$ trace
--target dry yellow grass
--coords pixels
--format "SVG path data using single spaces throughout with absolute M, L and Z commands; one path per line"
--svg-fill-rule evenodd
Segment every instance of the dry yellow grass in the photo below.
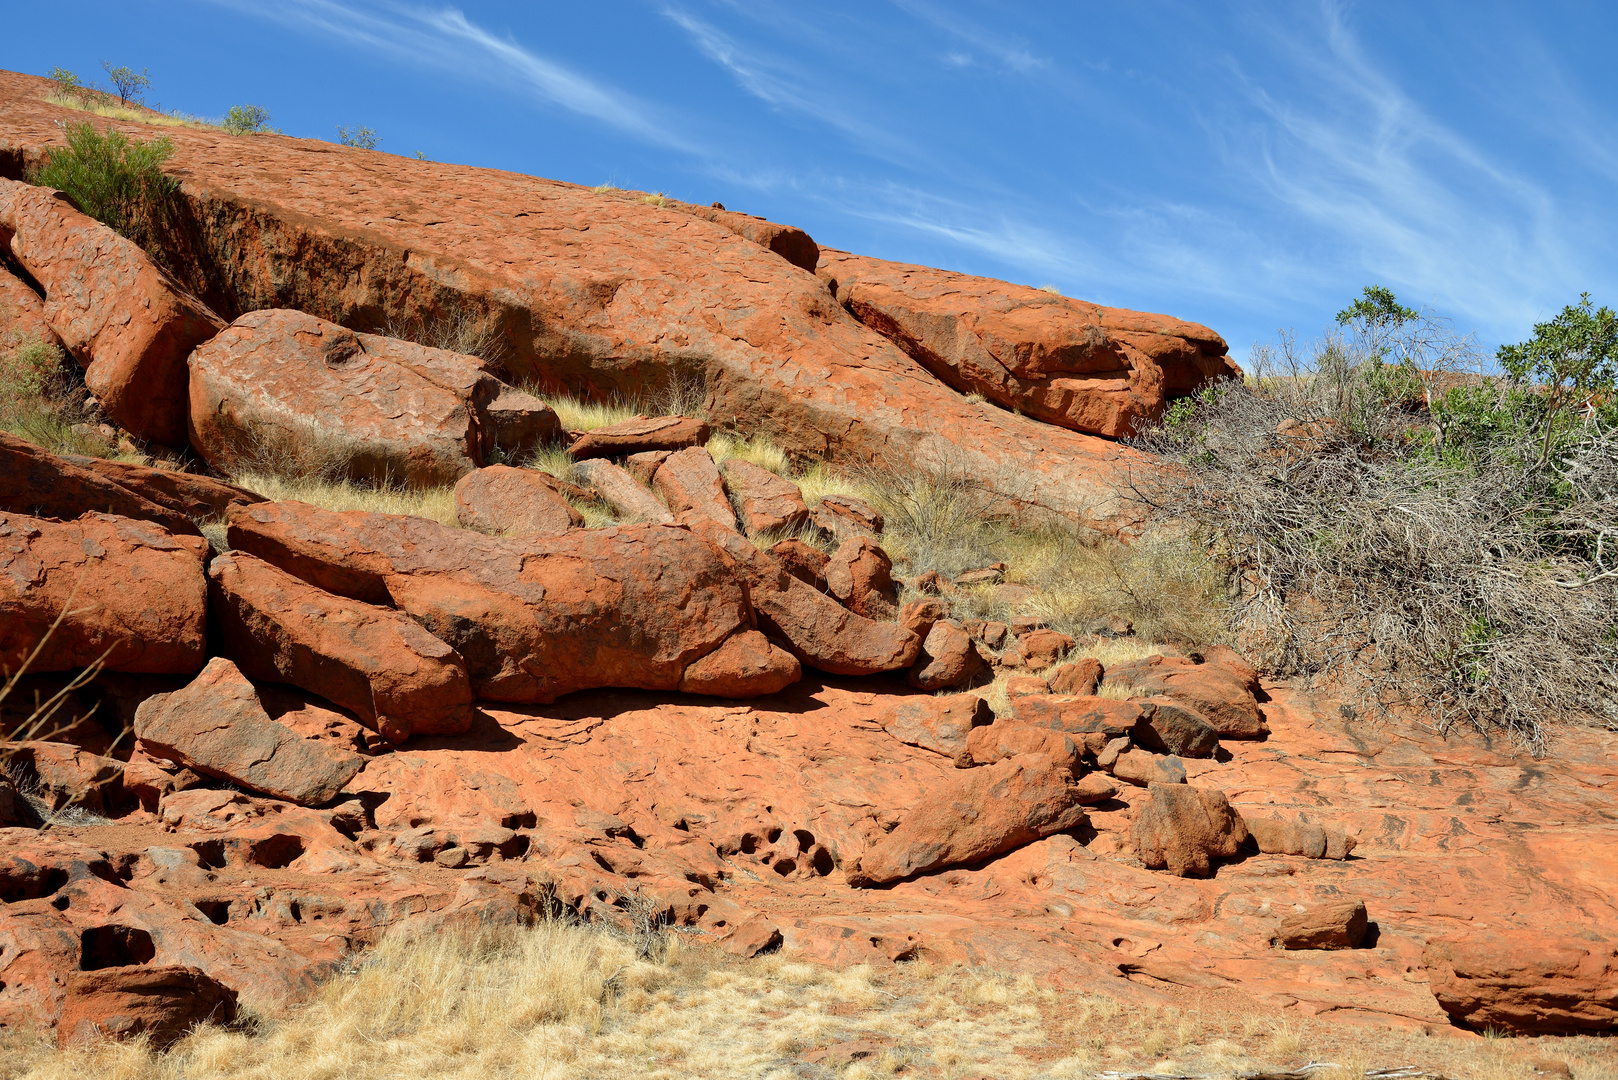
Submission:
M 784 477 L 793 478 L 792 463 L 787 454 L 766 437 L 760 436 L 749 438 L 727 433 L 712 435 L 705 447 L 717 464 L 732 459 L 741 459 Z
M 587 431 L 632 419 L 639 411 L 635 402 L 621 400 L 605 401 L 588 401 L 570 397 L 546 396 L 538 393 L 556 413 L 564 429 L 572 431 Z
M 457 525 L 452 487 L 387 487 L 359 484 L 352 481 L 282 475 L 248 470 L 232 478 L 234 482 L 274 501 L 297 500 L 335 511 L 357 510 L 422 517 L 451 526 Z
M 178 113 L 164 113 L 141 107 L 124 106 L 96 91 L 64 94 L 53 91 L 44 96 L 44 100 L 53 105 L 109 119 L 153 125 L 174 127 L 213 128 L 219 127 L 197 117 Z
M 1460 1040 L 1337 1028 L 1271 1010 L 1236 1008 L 1225 999 L 1194 1000 L 1177 1007 L 1123 1003 L 1103 993 L 1065 990 L 996 971 L 926 964 L 835 969 L 772 955 L 743 962 L 682 945 L 678 935 L 664 934 L 660 959 L 643 959 L 631 940 L 586 927 L 544 923 L 527 931 L 388 939 L 350 972 L 331 980 L 308 1002 L 233 1030 L 201 1027 L 164 1054 L 139 1043 L 105 1043 L 60 1052 L 45 1036 L 0 1031 L 0 1080 L 372 1080 L 515 1077 L 555 1080 L 612 1077 L 721 1080 L 822 1075 L 854 1080 L 901 1076 L 1037 1080 L 1090 1077 L 1103 1068 L 1223 1074 L 1266 1066 L 1291 1067 L 1308 1058 L 1340 1061 L 1345 1080 L 1372 1066 L 1415 1064 L 1457 1077 L 1529 1080 L 1534 1057 L 1567 1059 L 1579 1080 L 1618 1080 L 1610 1050 L 1599 1040 Z M 874 1044 L 874 1054 L 817 1071 L 803 1061 L 812 1052 L 859 1040 Z

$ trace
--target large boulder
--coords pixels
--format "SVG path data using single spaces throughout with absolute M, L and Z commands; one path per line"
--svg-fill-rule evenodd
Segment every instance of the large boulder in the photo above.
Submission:
M 560 437 L 561 429 L 553 411 L 541 401 L 500 382 L 479 359 L 390 338 L 359 333 L 301 312 L 275 309 L 249 312 L 190 356 L 191 445 L 212 465 L 226 472 L 288 459 L 301 468 L 336 470 L 354 478 L 389 483 L 448 484 L 494 459 L 496 451 L 521 454 Z
M 492 533 L 511 533 L 519 535 L 555 535 L 584 524 L 583 516 L 566 500 L 559 480 L 535 469 L 495 465 L 470 472 L 457 483 L 454 490 L 457 520 L 462 526 Z
M 208 571 L 225 650 L 251 679 L 288 683 L 347 708 L 390 741 L 399 742 L 413 734 L 456 734 L 466 732 L 471 722 L 472 689 L 465 661 L 455 650 L 401 612 L 326 592 L 250 554 L 232 552 L 215 558 Z
M 136 436 L 178 448 L 186 441 L 187 384 L 186 359 L 193 349 L 218 334 L 225 324 L 136 245 L 78 210 L 62 192 L 0 178 L 0 240 L 45 292 L 44 312 L 57 337 L 85 369 L 86 384 L 108 414 Z
M 1005 759 L 984 767 L 959 771 L 944 779 L 904 816 L 895 829 L 860 856 L 857 866 L 847 873 L 850 885 L 871 886 L 900 880 L 932 870 L 979 861 L 1053 834 L 1076 828 L 1088 819 L 1077 797 L 1071 768 L 1039 753 Z
M 1111 437 L 1125 436 L 1161 414 L 1170 398 L 1187 396 L 1214 379 L 1238 375 L 1223 339 L 1207 327 L 1162 316 L 1102 307 L 1026 286 L 822 249 L 818 273 L 857 319 L 888 337 L 939 379 L 964 393 L 977 393 L 1005 407 L 1063 427 Z
M 638 416 L 630 420 L 597 428 L 582 434 L 569 445 L 568 453 L 576 461 L 598 458 L 616 458 L 651 452 L 675 452 L 705 444 L 710 437 L 711 428 L 705 421 L 681 416 L 650 417 Z
M 194 675 L 205 663 L 207 598 L 203 564 L 210 548 L 200 536 L 177 536 L 154 524 L 106 514 L 88 514 L 67 523 L 9 513 L 0 513 L 0 670 L 16 672 L 26 663 L 32 673 L 66 670 L 102 661 L 107 670 L 154 674 Z
M 1455 1023 L 1478 1030 L 1492 1029 L 1527 1035 L 1587 1033 L 1611 1034 L 1618 1029 L 1618 944 L 1600 936 L 1493 928 L 1461 938 L 1429 941 L 1424 954 L 1431 989 L 1438 1003 Z
M 927 631 L 916 665 L 907 676 L 907 682 L 918 689 L 933 691 L 958 688 L 968 685 L 985 670 L 986 666 L 973 641 L 959 623 L 949 619 L 939 619 Z
M 877 622 L 855 614 L 795 576 L 740 535 L 710 521 L 693 522 L 693 529 L 728 556 L 730 569 L 746 587 L 748 598 L 763 630 L 806 665 L 828 674 L 860 676 L 909 667 L 917 660 L 922 642 L 920 636 L 896 623 Z
M 497 701 L 548 702 L 563 694 L 598 686 L 676 690 L 689 666 L 716 649 L 739 629 L 750 629 L 751 616 L 742 584 L 719 552 L 684 528 L 650 525 L 578 530 L 554 537 L 500 538 L 449 528 L 424 519 L 363 512 L 336 513 L 288 501 L 240 508 L 231 514 L 228 535 L 231 546 L 257 556 L 326 591 L 370 603 L 388 604 L 406 613 L 465 657 L 476 695 Z
M 1219 747 L 1218 732 L 1196 713 L 1180 706 L 1172 699 L 1159 699 L 1140 703 L 1141 714 L 1131 732 L 1134 743 L 1147 749 L 1184 757 L 1205 758 L 1213 756 Z
M 1278 927 L 1274 941 L 1283 948 L 1290 950 L 1336 950 L 1358 948 L 1365 940 L 1369 926 L 1367 910 L 1363 900 L 1344 899 L 1328 903 L 1313 905 L 1284 917 Z
M 1157 655 L 1115 666 L 1106 671 L 1106 683 L 1127 686 L 1135 696 L 1169 699 L 1197 713 L 1222 737 L 1241 738 L 1260 738 L 1268 732 L 1249 677 L 1251 669 L 1210 659 L 1200 663 L 1191 658 Z
M 57 1027 L 60 1046 L 91 1044 L 103 1038 L 121 1040 L 144 1036 L 152 1047 L 163 1050 L 181 1038 L 195 1025 L 206 1022 L 228 1026 L 237 1016 L 238 993 L 197 968 L 181 965 L 136 964 L 69 973 Z
M 160 503 L 85 464 L 92 459 L 62 457 L 5 432 L 0 432 L 0 511 L 66 520 L 71 520 L 92 511 L 152 522 L 173 533 L 200 536 L 198 528 L 184 511 Z
M 108 479 L 173 512 L 194 520 L 212 521 L 222 519 L 230 507 L 265 501 L 265 497 L 246 488 L 216 478 L 178 470 L 143 466 L 132 463 L 77 455 L 64 455 L 62 460 Z
M 901 742 L 937 752 L 957 760 L 967 751 L 969 736 L 975 729 L 993 723 L 995 713 L 984 699 L 972 694 L 934 695 L 903 696 L 884 708 L 875 719 L 888 733 Z
M 725 485 L 739 512 L 741 525 L 749 537 L 798 533 L 810 523 L 810 514 L 797 484 L 768 470 L 742 459 L 732 458 L 720 463 Z
M 307 806 L 328 804 L 361 769 L 365 760 L 354 752 L 304 737 L 271 719 L 252 684 L 230 660 L 216 656 L 191 684 L 175 693 L 154 695 L 141 704 L 136 715 L 135 736 L 146 754 L 252 790 Z
M 897 587 L 891 576 L 891 560 L 884 550 L 868 537 L 858 536 L 844 541 L 832 555 L 825 568 L 825 576 L 829 593 L 857 614 L 878 621 L 890 621 L 898 615 Z
M 1149 796 L 1132 825 L 1131 836 L 1136 855 L 1147 868 L 1165 869 L 1181 877 L 1207 877 L 1211 872 L 1212 859 L 1235 857 L 1246 838 L 1246 829 L 1241 817 L 1230 805 L 1223 792 L 1180 784 L 1153 782 L 1147 788 Z
M 691 514 L 703 517 L 733 531 L 740 529 L 736 516 L 723 484 L 719 471 L 708 451 L 699 445 L 668 455 L 658 467 L 653 477 L 653 486 L 671 511 L 683 521 Z
M 755 630 L 742 630 L 728 639 L 715 650 L 687 667 L 677 688 L 683 692 L 730 698 L 749 698 L 778 692 L 801 679 L 801 664 L 795 657 L 774 645 L 761 633 Z

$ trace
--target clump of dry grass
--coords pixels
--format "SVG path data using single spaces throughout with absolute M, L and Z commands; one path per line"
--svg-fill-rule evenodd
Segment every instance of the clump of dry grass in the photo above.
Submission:
M 70 92 L 50 91 L 43 99 L 50 104 L 114 120 L 169 127 L 216 128 L 220 127 L 199 117 L 177 111 L 161 112 L 140 106 L 122 105 L 108 94 L 88 87 L 80 87 Z
M 763 436 L 745 437 L 731 433 L 718 433 L 709 438 L 706 448 L 717 464 L 733 459 L 740 459 L 789 479 L 793 477 L 792 463 L 788 455 L 771 440 Z
M 75 382 L 71 362 L 56 344 L 14 333 L 0 334 L 0 429 L 56 453 L 107 456 L 115 451 L 109 441 L 76 414 L 72 392 Z M 5 324 L 11 312 L 0 304 L 0 324 Z
M 236 473 L 232 481 L 274 501 L 297 500 L 334 511 L 357 510 L 422 517 L 451 526 L 457 526 L 453 488 L 448 486 L 418 487 L 370 485 L 345 479 L 272 472 L 252 469 Z
M 372 1078 L 525 1076 L 559 1080 L 616 1076 L 736 1078 L 836 1075 L 852 1080 L 897 1076 L 940 1077 L 990 1075 L 1016 1080 L 1088 1078 L 1103 1068 L 1223 1074 L 1269 1066 L 1296 1066 L 1302 1056 L 1341 1062 L 1346 1074 L 1366 1064 L 1414 1064 L 1450 1075 L 1530 1080 L 1532 1058 L 1546 1053 L 1536 1040 L 1441 1040 L 1399 1033 L 1336 1028 L 1277 1010 L 1193 1002 L 1147 1005 L 1043 984 L 1025 974 L 927 963 L 831 968 L 775 954 L 744 961 L 687 945 L 667 931 L 650 951 L 632 935 L 545 921 L 532 929 L 390 937 L 302 1005 L 230 1030 L 205 1025 L 162 1054 L 141 1042 L 103 1043 L 62 1051 L 48 1038 L 12 1030 L 0 1032 L 0 1076 L 10 1080 L 253 1080 L 274 1077 Z M 1555 1042 L 1582 1080 L 1618 1080 L 1618 1071 L 1597 1039 Z M 822 1071 L 803 1060 L 814 1051 L 857 1039 L 877 1044 L 873 1055 Z

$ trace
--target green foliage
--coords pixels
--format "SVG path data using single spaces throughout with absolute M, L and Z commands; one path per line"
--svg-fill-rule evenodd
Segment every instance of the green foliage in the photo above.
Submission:
M 103 60 L 102 66 L 119 98 L 120 104 L 126 106 L 131 103 L 143 104 L 145 92 L 150 89 L 151 83 L 146 68 L 137 73 L 127 66 L 113 66 L 109 61 Z
M 86 213 L 148 249 L 154 248 L 161 229 L 166 224 L 171 200 L 179 185 L 161 168 L 174 151 L 167 136 L 143 142 L 111 129 L 99 134 L 88 121 L 66 127 L 68 147 L 49 150 L 45 162 L 30 178 L 32 183 L 62 190 Z
M 265 134 L 280 134 L 279 130 L 269 126 L 270 113 L 259 105 L 238 105 L 230 107 L 220 125 L 228 133 L 234 135 Z
M 1352 302 L 1350 306 L 1337 313 L 1336 320 L 1339 325 L 1348 326 L 1357 320 L 1371 326 L 1396 326 L 1419 318 L 1419 312 L 1399 304 L 1393 292 L 1384 286 L 1373 285 L 1363 288 L 1363 297 Z
M 337 129 L 340 143 L 347 146 L 371 150 L 376 149 L 382 139 L 375 130 L 365 126 L 350 127 L 345 125 L 339 125 Z
M 79 78 L 74 72 L 55 66 L 50 73 L 50 77 L 55 86 L 54 93 L 59 96 L 66 97 L 85 89 Z
M 1544 396 L 1540 465 L 1547 465 L 1553 455 L 1559 431 L 1566 431 L 1572 410 L 1592 405 L 1595 396 L 1610 399 L 1618 380 L 1618 317 L 1609 307 L 1593 308 L 1589 293 L 1583 293 L 1578 304 L 1567 306 L 1555 319 L 1535 325 L 1533 338 L 1525 342 L 1500 347 L 1496 357 L 1515 385 L 1530 385 Z

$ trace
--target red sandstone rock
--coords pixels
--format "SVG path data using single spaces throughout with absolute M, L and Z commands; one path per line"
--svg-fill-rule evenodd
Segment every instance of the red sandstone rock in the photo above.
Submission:
M 741 523 L 748 536 L 757 536 L 798 532 L 810 523 L 810 513 L 796 484 L 768 470 L 742 459 L 732 458 L 720 464 L 726 487 L 738 507 Z
M 941 600 L 931 597 L 907 602 L 900 611 L 899 620 L 900 624 L 924 639 L 934 624 L 949 616 L 949 606 Z
M 471 723 L 472 689 L 464 659 L 450 646 L 398 611 L 330 594 L 250 554 L 235 552 L 216 557 L 208 572 L 226 651 L 251 679 L 289 683 L 350 710 L 390 741 L 399 742 L 413 734 L 459 734 Z
M 49 741 L 31 741 L 12 745 L 12 755 L 7 763 L 17 775 L 25 777 L 33 789 L 32 793 L 51 812 L 72 808 L 79 808 L 97 814 L 109 815 L 122 812 L 124 765 L 117 760 L 98 755 L 66 743 Z
M 693 514 L 709 519 L 732 531 L 740 530 L 735 513 L 727 495 L 717 467 L 707 450 L 699 445 L 670 455 L 659 467 L 653 478 L 654 488 L 677 518 Z
M 54 455 L 25 440 L 0 432 L 0 511 L 69 520 L 91 511 L 153 522 L 173 533 L 199 536 L 198 529 L 183 511 L 162 505 L 112 479 L 79 464 L 77 460 Z
M 1195 758 L 1210 758 L 1219 747 L 1218 733 L 1198 714 L 1167 699 L 1154 699 L 1139 703 L 1141 714 L 1130 733 L 1136 745 L 1163 753 Z
M 1016 722 L 1079 734 L 1097 732 L 1115 737 L 1129 733 L 1138 721 L 1142 711 L 1138 704 L 1095 697 L 1070 697 L 1058 695 L 1029 694 L 1016 697 L 1012 703 L 1012 714 Z
M 1364 901 L 1356 899 L 1344 900 L 1312 906 L 1283 918 L 1276 932 L 1275 941 L 1287 950 L 1334 950 L 1358 948 L 1364 940 L 1368 929 L 1368 918 Z
M 723 938 L 722 948 L 729 954 L 744 958 L 751 958 L 778 946 L 783 938 L 776 924 L 756 912 L 737 926 Z
M 679 691 L 728 698 L 747 698 L 777 693 L 801 678 L 801 666 L 796 658 L 771 644 L 764 635 L 755 630 L 744 630 L 728 639 L 716 649 L 687 667 L 678 685 Z
M 1238 375 L 1223 339 L 1206 327 L 1161 316 L 1101 307 L 1005 282 L 823 250 L 817 273 L 831 284 L 839 300 L 859 319 L 891 339 L 941 380 L 964 393 L 978 393 L 1001 405 L 1065 427 L 1118 438 L 1161 414 L 1169 398 L 1189 395 L 1213 379 Z
M 0 179 L 0 241 L 8 242 L 11 253 L 45 291 L 44 313 L 58 337 L 85 369 L 86 384 L 106 412 L 135 435 L 170 447 L 184 446 L 186 437 L 186 357 L 225 327 L 222 321 L 153 262 L 138 246 L 74 208 L 61 192 Z
M 673 451 L 659 450 L 631 454 L 624 458 L 623 468 L 627 471 L 642 485 L 650 487 L 653 483 L 657 470 Z
M 1132 826 L 1131 837 L 1137 857 L 1149 868 L 1166 869 L 1178 876 L 1204 877 L 1210 875 L 1212 859 L 1234 857 L 1247 837 L 1242 817 L 1231 807 L 1223 792 L 1186 785 L 1152 782 L 1148 787 L 1149 797 Z
M 1237 669 L 1212 661 L 1200 664 L 1182 657 L 1153 656 L 1116 666 L 1107 672 L 1107 681 L 1127 685 L 1140 697 L 1168 698 L 1179 702 L 1204 717 L 1220 736 L 1235 738 L 1260 737 L 1267 733 L 1262 713 L 1249 686 L 1251 668 Z
M 1049 695 L 1052 689 L 1041 676 L 1024 674 L 1007 676 L 1002 685 L 1008 700 L 1031 695 Z
M 355 478 L 389 483 L 448 484 L 492 459 L 496 449 L 519 454 L 556 439 L 561 427 L 546 404 L 498 381 L 475 358 L 351 330 L 297 311 L 264 309 L 243 316 L 189 358 L 192 447 L 214 467 L 227 471 L 289 456 L 311 467 L 335 468 Z
M 953 759 L 959 759 L 967 749 L 969 734 L 977 728 L 992 723 L 994 715 L 987 702 L 973 694 L 956 694 L 944 696 L 913 696 L 900 698 L 881 712 L 875 720 L 886 731 L 901 742 L 937 752 Z
M 675 517 L 664 504 L 623 468 L 601 459 L 592 459 L 579 462 L 577 472 L 603 501 L 607 503 L 624 523 L 647 523 L 672 524 Z
M 450 528 L 423 519 L 361 512 L 335 513 L 298 503 L 269 503 L 233 510 L 228 534 L 233 547 L 252 553 L 326 591 L 368 602 L 391 602 L 464 656 L 478 697 L 502 701 L 550 701 L 563 694 L 600 685 L 676 690 L 687 668 L 748 624 L 751 617 L 742 587 L 718 551 L 683 528 L 649 525 L 577 530 L 555 537 L 498 538 Z
M 0 352 L 11 350 L 31 341 L 54 345 L 59 344 L 58 338 L 50 326 L 42 299 L 31 287 L 11 273 L 0 261 Z M 0 234 L 0 246 L 8 243 Z
M 1071 769 L 1040 755 L 1024 755 L 983 767 L 958 772 L 943 782 L 904 817 L 892 832 L 860 856 L 857 868 L 849 873 L 849 884 L 865 886 L 901 880 L 934 869 L 978 861 L 1052 834 L 1076 828 L 1087 819 L 1075 798 Z
M 1463 938 L 1429 941 L 1424 956 L 1434 997 L 1454 1022 L 1478 1030 L 1496 1029 L 1521 1034 L 1564 1033 L 1609 1033 L 1618 1027 L 1618 948 L 1609 940 L 1594 936 L 1492 929 Z
M 476 470 L 467 474 L 455 486 L 456 518 L 462 526 L 486 532 L 522 535 L 555 535 L 584 524 L 584 519 L 568 502 L 561 492 L 559 482 L 547 474 L 531 469 L 497 465 Z
M 706 207 L 665 199 L 663 206 L 715 223 L 778 255 L 790 263 L 813 274 L 819 261 L 820 248 L 803 230 L 796 227 L 778 224 L 756 216 L 726 210 L 717 204 Z
M 1066 635 L 1049 629 L 1036 629 L 1017 637 L 1002 659 L 1003 666 L 1019 668 L 1037 672 L 1056 664 L 1075 646 L 1074 640 Z
M 148 699 L 138 710 L 135 731 L 140 746 L 151 756 L 180 764 L 202 774 L 232 781 L 246 788 L 307 806 L 328 804 L 363 767 L 363 759 L 355 753 L 305 738 L 270 718 L 250 682 L 230 660 L 218 656 L 184 690 Z
M 92 513 L 71 522 L 62 523 L 0 512 L 0 670 L 18 671 L 64 611 L 68 613 L 28 668 L 36 673 L 86 666 L 102 659 L 111 671 L 192 675 L 205 660 L 206 586 L 202 568 L 209 546 L 201 537 L 176 536 L 151 523 Z
M 144 1034 L 155 1048 L 167 1048 L 198 1023 L 229 1024 L 235 1020 L 238 994 L 196 968 L 178 965 L 135 965 L 72 973 L 68 978 L 58 1028 L 61 1046 L 87 1044 L 104 1037 L 121 1040 Z
M 702 446 L 711 436 L 711 428 L 705 421 L 679 416 L 639 417 L 617 424 L 600 427 L 583 434 L 568 447 L 569 454 L 577 461 L 593 458 L 616 458 L 656 451 L 675 452 Z
M 931 691 L 956 688 L 967 685 L 984 671 L 986 666 L 966 632 L 954 620 L 942 619 L 933 624 L 925 638 L 916 664 L 907 677 L 909 684 L 919 689 Z
M 768 553 L 787 573 L 824 594 L 827 589 L 825 571 L 830 557 L 804 541 L 789 537 L 771 546 Z
M 877 621 L 890 621 L 897 615 L 897 589 L 891 577 L 891 561 L 881 547 L 867 537 L 857 536 L 843 542 L 829 560 L 825 570 L 828 592 L 855 613 Z
M 1104 670 L 1098 659 L 1084 658 L 1075 662 L 1063 664 L 1050 673 L 1048 680 L 1050 691 L 1059 694 L 1081 696 L 1094 695 L 1104 675 Z
M 222 519 L 230 507 L 265 501 L 264 497 L 245 488 L 215 478 L 169 469 L 142 466 L 131 463 L 67 454 L 60 459 L 110 480 L 148 500 L 193 520 L 208 521 Z
M 1357 838 L 1336 827 L 1329 828 L 1301 821 L 1289 821 L 1274 817 L 1246 817 L 1245 821 L 1251 838 L 1261 853 L 1296 855 L 1314 859 L 1344 860 L 1358 844 Z
M 1104 766 L 1117 779 L 1138 787 L 1149 787 L 1154 784 L 1186 784 L 1187 774 L 1183 761 L 1176 755 L 1160 755 L 1138 750 L 1129 750 L 1116 755 L 1110 763 Z
M 823 496 L 813 509 L 812 516 L 815 523 L 824 532 L 840 539 L 863 535 L 875 535 L 883 532 L 884 522 L 882 515 L 864 501 L 852 496 L 830 494 Z
M 1076 770 L 1084 747 L 1076 737 L 1057 731 L 1013 723 L 1000 722 L 972 730 L 968 735 L 966 761 L 958 760 L 957 765 L 985 765 L 1021 755 L 1042 755 Z M 1109 797 L 1115 789 L 1108 784 Z

